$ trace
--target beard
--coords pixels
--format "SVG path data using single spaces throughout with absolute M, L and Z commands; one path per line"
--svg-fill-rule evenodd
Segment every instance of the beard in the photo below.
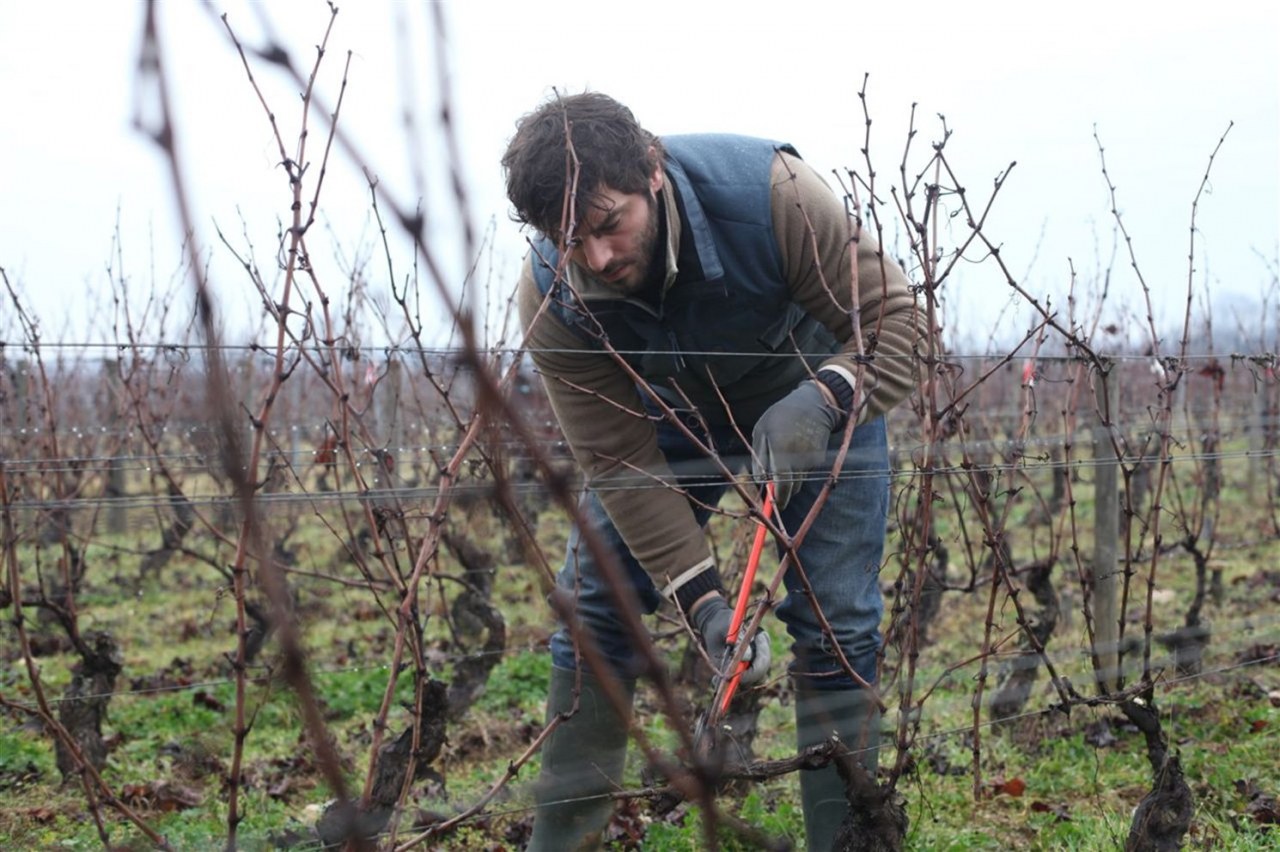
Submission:
M 598 277 L 610 288 L 624 295 L 635 295 L 648 288 L 650 275 L 656 257 L 659 232 L 659 206 L 654 196 L 650 193 L 647 197 L 648 213 L 644 227 L 638 234 L 631 252 L 615 261 L 603 270 Z

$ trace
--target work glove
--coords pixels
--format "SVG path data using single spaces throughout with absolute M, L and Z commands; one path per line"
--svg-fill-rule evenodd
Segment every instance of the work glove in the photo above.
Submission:
M 690 615 L 718 677 L 726 676 L 725 668 L 733 652 L 727 637 L 734 612 L 724 598 L 717 594 L 704 602 Z M 766 677 L 771 663 L 771 650 L 768 635 L 760 629 L 751 640 L 751 645 L 744 654 L 743 661 L 749 664 L 742 674 L 739 683 L 744 686 L 760 682 Z M 744 622 L 735 643 L 743 640 L 746 626 Z
M 811 472 L 822 469 L 827 460 L 827 449 L 832 433 L 844 421 L 844 415 L 829 404 L 815 381 L 805 381 L 765 411 L 753 429 L 753 476 L 758 480 L 772 480 L 775 484 L 775 503 L 779 509 L 785 507 Z

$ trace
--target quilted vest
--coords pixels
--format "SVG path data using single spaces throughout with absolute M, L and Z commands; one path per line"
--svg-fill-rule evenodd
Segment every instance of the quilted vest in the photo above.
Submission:
M 837 349 L 830 333 L 790 300 L 781 254 L 774 238 L 771 208 L 771 169 L 778 149 L 796 155 L 792 147 L 767 140 L 723 134 L 664 136 L 666 178 L 673 182 L 682 202 L 681 241 L 692 241 L 703 275 L 691 280 L 683 270 L 656 307 L 641 299 L 601 293 L 580 297 L 554 275 L 560 258 L 554 242 L 543 238 L 535 241 L 533 274 L 541 294 L 554 293 L 550 309 L 583 339 L 601 348 L 605 339 L 644 378 L 671 401 L 661 388 L 673 380 L 705 411 L 712 399 L 784 395 L 807 374 L 805 360 L 811 368 Z M 808 358 L 796 358 L 797 349 Z

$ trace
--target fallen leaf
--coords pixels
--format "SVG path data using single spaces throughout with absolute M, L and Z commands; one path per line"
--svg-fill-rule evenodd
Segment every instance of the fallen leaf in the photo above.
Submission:
M 1022 778 L 1016 777 L 1003 782 L 998 782 L 993 785 L 993 795 L 1003 794 L 1015 797 L 1020 797 L 1025 793 L 1026 785 Z
M 1241 698 L 1252 700 L 1260 700 L 1267 697 L 1267 691 L 1253 680 L 1246 677 L 1234 683 L 1230 692 L 1232 697 Z
M 120 797 L 125 803 L 136 807 L 148 804 L 148 796 L 150 792 L 149 786 L 144 784 L 126 784 L 121 789 Z
M 1268 724 L 1266 720 L 1259 719 L 1252 722 L 1250 726 L 1251 732 L 1256 733 L 1260 732 L 1267 728 Z
M 199 690 L 193 693 L 192 700 L 194 705 L 212 710 L 216 712 L 225 712 L 227 706 L 208 692 L 203 690 Z
M 197 807 L 202 803 L 203 799 L 199 792 L 194 789 L 161 781 L 156 783 L 153 787 L 151 796 L 154 807 L 163 812 L 169 812 Z
M 1067 805 L 1061 803 L 1052 805 L 1041 801 L 1035 801 L 1031 803 L 1030 808 L 1033 812 L 1053 814 L 1058 822 L 1070 821 L 1069 810 Z
M 1237 662 L 1242 664 L 1272 662 L 1276 662 L 1280 655 L 1280 644 L 1269 644 L 1257 643 L 1246 648 L 1237 655 Z
M 1248 799 L 1253 799 L 1263 794 L 1262 788 L 1252 779 L 1239 779 L 1234 782 L 1234 786 L 1238 793 Z
M 366 601 L 360 601 L 349 611 L 350 617 L 359 622 L 370 621 L 383 617 L 383 613 L 374 605 Z
M 121 800 L 133 807 L 151 809 L 163 812 L 169 812 L 196 807 L 202 803 L 203 799 L 199 792 L 193 789 L 163 781 L 159 781 L 152 784 L 140 784 L 124 785 L 121 790 Z
M 1246 808 L 1245 813 L 1258 823 L 1271 825 L 1280 824 L 1280 804 L 1274 796 L 1261 795 L 1253 799 Z

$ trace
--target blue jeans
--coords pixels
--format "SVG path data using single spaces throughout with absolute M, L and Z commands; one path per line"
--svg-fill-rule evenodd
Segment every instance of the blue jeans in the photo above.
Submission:
M 868 683 L 875 683 L 883 603 L 878 581 L 884 546 L 889 499 L 889 466 L 884 419 L 880 417 L 856 428 L 840 476 L 798 551 L 801 566 L 835 638 L 854 670 Z M 635 677 L 641 666 L 602 574 L 576 526 L 571 534 L 557 586 L 576 596 L 575 616 L 621 677 Z M 794 567 L 784 579 L 787 595 L 776 610 L 792 640 L 791 674 L 814 689 L 847 689 L 853 684 L 834 654 Z M 658 427 L 659 444 L 682 487 L 689 493 L 696 518 L 704 526 L 729 484 L 677 428 L 663 421 Z M 631 586 L 622 596 L 646 615 L 655 611 L 662 600 L 656 586 L 625 546 L 597 495 L 588 489 L 580 504 L 584 517 L 607 547 L 613 550 Z M 794 535 L 816 499 L 831 467 L 816 471 L 798 490 L 782 513 L 784 528 Z M 750 456 L 731 429 L 712 430 L 712 439 L 730 469 L 744 465 Z M 577 664 L 570 630 L 562 624 L 550 641 L 554 666 L 573 670 Z M 843 437 L 837 432 L 831 440 L 832 458 Z

